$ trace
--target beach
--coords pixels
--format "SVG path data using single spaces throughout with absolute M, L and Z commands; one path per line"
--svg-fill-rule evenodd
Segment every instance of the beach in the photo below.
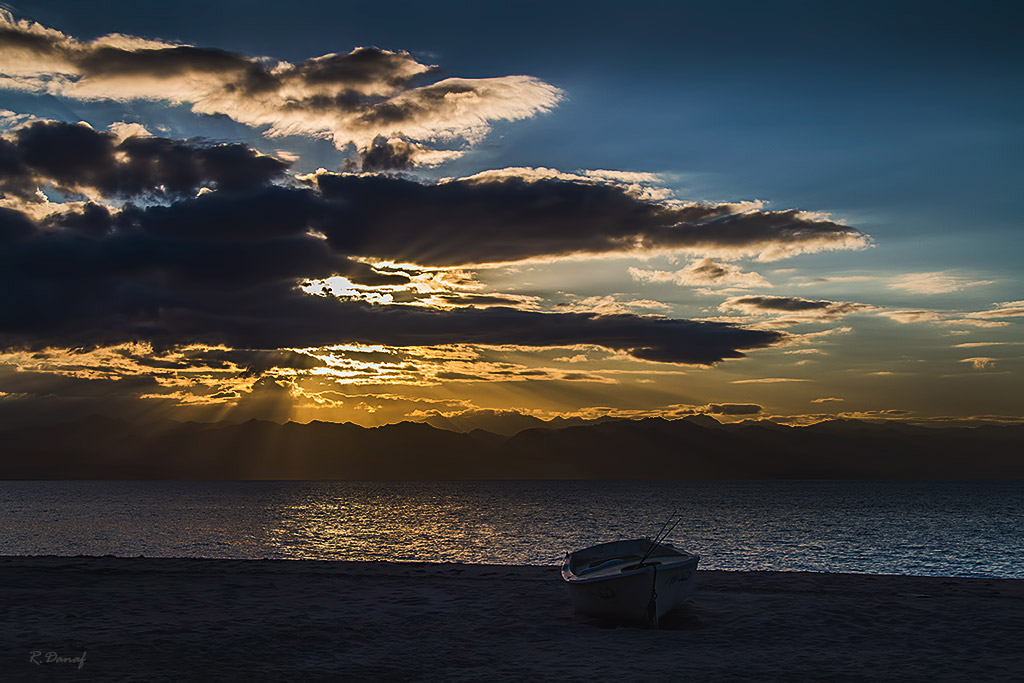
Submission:
M 810 573 L 699 571 L 697 591 L 656 630 L 608 623 L 572 613 L 557 567 L 533 566 L 284 560 L 231 560 L 45 556 L 0 558 L 0 631 L 6 680 L 572 680 L 931 680 L 1019 680 L 1024 674 L 1024 580 Z

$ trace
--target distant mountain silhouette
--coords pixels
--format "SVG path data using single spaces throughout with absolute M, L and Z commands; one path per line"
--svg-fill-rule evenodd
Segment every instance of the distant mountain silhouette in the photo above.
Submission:
M 434 412 L 422 421 L 440 429 L 458 432 L 471 432 L 479 429 L 505 436 L 512 436 L 526 429 L 536 428 L 545 429 L 557 429 L 570 426 L 581 426 L 614 420 L 616 418 L 603 418 L 587 419 L 576 417 L 567 418 L 557 417 L 546 420 L 514 411 L 475 410 L 452 416 L 447 416 Z
M 482 430 L 506 436 L 510 436 L 525 429 L 547 427 L 548 423 L 536 417 L 513 411 L 486 411 L 482 410 L 468 412 L 453 416 L 445 416 L 439 413 L 433 413 L 422 421 L 439 429 L 457 432 L 471 432 L 475 430 Z
M 992 426 L 925 428 L 895 422 L 873 423 L 854 420 L 832 420 L 805 427 L 788 427 L 765 421 L 748 421 L 725 425 L 705 415 L 678 419 L 613 420 L 566 427 L 533 427 L 508 436 L 480 430 L 459 433 L 411 421 L 368 429 L 349 423 L 278 423 L 254 420 L 243 423 L 181 423 L 168 420 L 143 427 L 117 418 L 91 417 L 49 426 L 11 426 L 0 428 L 0 479 L 492 479 L 570 478 L 587 479 L 776 478 L 882 478 L 937 479 L 1024 478 L 1024 426 Z

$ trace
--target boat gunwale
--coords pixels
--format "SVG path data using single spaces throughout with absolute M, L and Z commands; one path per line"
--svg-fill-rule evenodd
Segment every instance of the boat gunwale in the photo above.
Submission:
M 691 563 L 695 565 L 699 563 L 700 555 L 687 552 L 665 543 L 657 543 L 659 549 L 670 550 L 670 554 L 664 555 L 658 554 L 651 557 L 643 565 L 630 568 L 624 568 L 615 573 L 605 572 L 596 572 L 592 575 L 585 574 L 577 574 L 571 567 L 573 557 L 582 552 L 616 544 L 623 544 L 651 539 L 625 539 L 617 541 L 612 541 L 585 548 L 567 554 L 561 570 L 562 578 L 566 583 L 575 584 L 582 584 L 600 581 L 606 581 L 636 576 L 647 572 L 647 570 L 656 567 L 673 570 Z M 612 555 L 607 561 L 617 559 Z M 652 564 L 651 560 L 656 560 L 658 564 Z M 640 557 L 636 555 L 636 560 L 639 561 Z

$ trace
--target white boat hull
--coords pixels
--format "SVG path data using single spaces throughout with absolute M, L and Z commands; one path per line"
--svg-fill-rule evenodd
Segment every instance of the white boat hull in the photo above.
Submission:
M 562 571 L 572 605 L 577 612 L 617 620 L 654 623 L 677 606 L 694 589 L 699 556 L 684 552 L 667 545 L 658 545 L 642 566 L 637 564 L 653 543 L 645 538 L 601 544 L 567 555 Z

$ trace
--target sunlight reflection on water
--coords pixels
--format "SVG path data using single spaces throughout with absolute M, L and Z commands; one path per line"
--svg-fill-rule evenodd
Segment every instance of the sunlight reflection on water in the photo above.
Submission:
M 703 556 L 702 569 L 835 571 L 932 575 L 1024 577 L 1019 559 L 1024 553 L 1024 485 L 1013 482 L 776 482 L 0 482 L 0 554 L 116 555 L 476 562 L 519 564 L 558 564 L 564 551 L 607 540 L 653 534 L 675 508 L 685 517 L 670 540 Z

